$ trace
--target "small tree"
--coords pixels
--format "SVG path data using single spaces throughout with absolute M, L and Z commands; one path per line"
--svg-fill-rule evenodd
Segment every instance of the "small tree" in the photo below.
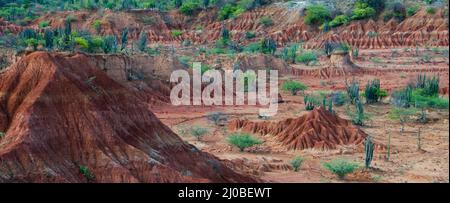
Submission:
M 401 132 L 404 132 L 404 126 L 406 122 L 410 121 L 413 116 L 417 114 L 417 110 L 414 108 L 395 108 L 391 110 L 388 117 L 393 120 L 397 120 L 400 121 L 401 127 Z
M 304 162 L 304 158 L 303 158 L 300 156 L 296 156 L 295 158 L 290 161 L 291 166 L 295 169 L 293 170 L 297 172 L 298 171 L 299 171 L 300 168 L 302 163 Z
M 198 141 L 201 141 L 201 138 L 208 133 L 208 130 L 205 128 L 197 126 L 195 126 L 190 129 L 190 131 L 191 135 L 197 138 Z
M 233 134 L 228 137 L 228 143 L 239 148 L 242 153 L 244 150 L 245 149 L 252 146 L 262 144 L 262 141 L 261 141 L 256 138 L 255 138 L 248 134 Z
M 347 174 L 352 173 L 358 168 L 358 164 L 357 163 L 349 162 L 345 160 L 341 159 L 336 159 L 329 162 L 323 164 L 324 167 L 328 170 L 333 173 L 340 179 L 344 179 Z
M 219 125 L 222 122 L 226 122 L 228 120 L 228 116 L 225 114 L 221 112 L 215 112 L 207 114 L 207 116 L 206 116 L 208 120 L 212 121 L 215 125 Z
M 311 5 L 306 8 L 306 13 L 304 20 L 305 23 L 309 25 L 320 25 L 327 21 L 331 19 L 331 15 L 329 10 L 323 6 L 321 5 Z
M 282 89 L 286 91 L 290 91 L 292 95 L 297 95 L 298 91 L 302 91 L 302 94 L 304 94 L 304 92 L 307 88 L 307 86 L 302 83 L 298 81 L 295 81 L 289 80 L 285 82 L 284 81 L 282 88 Z

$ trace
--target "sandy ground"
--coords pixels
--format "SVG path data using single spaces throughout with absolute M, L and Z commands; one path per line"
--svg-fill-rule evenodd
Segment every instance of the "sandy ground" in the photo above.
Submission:
M 164 106 L 152 108 L 158 118 L 180 135 L 181 138 L 203 150 L 211 153 L 222 159 L 235 161 L 239 160 L 246 165 L 244 172 L 251 173 L 258 176 L 266 181 L 275 182 L 408 182 L 449 182 L 449 110 L 429 110 L 428 114 L 432 121 L 425 124 L 413 122 L 407 123 L 404 133 L 400 133 L 401 123 L 388 119 L 388 112 L 392 107 L 387 98 L 383 102 L 373 105 L 365 105 L 365 111 L 372 117 L 369 123 L 362 128 L 365 132 L 374 137 L 375 142 L 386 146 L 388 142 L 388 135 L 391 135 L 391 152 L 390 161 L 386 160 L 386 151 L 374 152 L 373 169 L 361 169 L 350 175 L 344 180 L 339 180 L 322 166 L 324 162 L 339 158 L 344 158 L 364 165 L 364 154 L 354 146 L 342 146 L 336 150 L 324 151 L 312 150 L 288 151 L 278 144 L 264 136 L 254 135 L 265 141 L 261 146 L 242 152 L 230 146 L 226 141 L 226 137 L 231 133 L 226 126 L 216 126 L 206 118 L 207 114 L 213 112 L 223 112 L 227 114 L 229 120 L 246 118 L 255 121 L 261 121 L 258 117 L 258 107 L 252 106 L 217 107 L 182 107 Z M 417 56 L 414 50 L 399 49 L 393 52 L 399 56 L 392 57 L 392 50 L 378 50 L 362 51 L 359 57 L 354 62 L 361 66 L 379 68 L 381 63 L 384 68 L 402 68 L 417 69 L 421 71 L 404 73 L 393 72 L 375 76 L 371 75 L 355 78 L 363 84 L 368 80 L 379 78 L 383 89 L 395 89 L 405 85 L 420 72 L 426 72 L 429 67 L 447 67 L 447 71 L 427 74 L 439 74 L 441 78 L 441 87 L 448 87 L 448 57 L 429 50 L 423 50 L 422 54 L 429 54 L 435 62 L 427 63 L 420 62 L 421 56 Z M 308 112 L 304 109 L 303 96 L 292 96 L 285 92 L 281 92 L 283 98 L 286 102 L 279 105 L 279 110 L 277 115 L 268 120 L 276 121 L 300 116 Z M 285 75 L 282 80 L 289 78 L 300 80 L 310 87 L 309 91 L 342 89 L 345 85 L 345 78 L 335 78 L 324 80 L 305 77 L 301 78 Z M 195 126 L 201 126 L 208 129 L 208 134 L 199 141 L 189 134 L 189 128 Z M 288 162 L 299 154 L 306 159 L 299 172 L 294 172 Z M 333 108 L 340 117 L 347 118 L 346 106 Z M 421 128 L 421 149 L 418 149 L 418 132 Z M 378 58 L 375 62 L 369 59 L 374 57 Z M 299 68 L 311 68 L 309 67 L 295 67 Z

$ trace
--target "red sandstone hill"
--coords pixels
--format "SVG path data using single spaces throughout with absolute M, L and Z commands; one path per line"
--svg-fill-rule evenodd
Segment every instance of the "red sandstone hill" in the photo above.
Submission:
M 8 69 L 0 72 L 0 131 L 5 133 L 0 140 L 0 182 L 176 182 L 255 182 L 252 178 L 234 172 L 215 157 L 200 151 L 193 146 L 185 143 L 174 133 L 157 119 L 145 103 L 132 94 L 123 86 L 111 79 L 103 71 L 91 66 L 85 55 L 66 56 L 41 52 L 36 52 L 22 58 Z
M 229 128 L 232 130 L 238 130 L 240 129 L 247 132 L 273 136 L 276 140 L 280 142 L 290 150 L 300 150 L 312 148 L 325 150 L 330 149 L 334 149 L 339 145 L 361 144 L 364 140 L 367 134 L 354 125 L 349 121 L 341 118 L 322 108 L 317 108 L 307 114 L 295 119 L 289 119 L 278 122 L 251 122 L 247 120 L 235 120 L 229 123 Z

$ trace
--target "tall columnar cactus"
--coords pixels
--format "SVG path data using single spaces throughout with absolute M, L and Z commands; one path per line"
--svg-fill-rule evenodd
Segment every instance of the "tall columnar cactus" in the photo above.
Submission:
M 365 140 L 364 145 L 365 143 L 365 167 L 368 168 L 370 167 L 372 159 L 373 159 L 373 155 L 375 146 L 373 142 L 371 137 L 369 135 Z
M 346 85 L 347 93 L 349 97 L 352 104 L 354 104 L 358 99 L 359 101 L 359 84 L 353 79 L 350 85 L 349 85 L 346 80 Z
M 328 111 L 331 113 L 333 113 L 333 100 L 334 99 L 330 98 L 328 104 Z
M 421 128 L 419 128 L 418 131 L 418 141 L 417 146 L 418 144 L 418 150 L 419 150 L 423 149 L 421 147 Z
M 388 161 L 390 160 L 390 156 L 391 152 L 390 154 L 391 150 L 391 135 L 392 134 L 388 133 L 388 138 L 387 151 L 386 160 Z

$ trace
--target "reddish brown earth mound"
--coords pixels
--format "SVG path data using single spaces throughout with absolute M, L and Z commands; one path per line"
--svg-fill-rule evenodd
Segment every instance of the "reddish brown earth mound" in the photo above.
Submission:
M 235 120 L 230 123 L 230 130 L 237 130 L 241 129 L 247 132 L 273 136 L 289 150 L 300 150 L 312 148 L 325 150 L 330 149 L 334 149 L 339 145 L 349 145 L 353 144 L 357 145 L 363 142 L 367 134 L 354 125 L 349 121 L 341 118 L 321 108 L 317 108 L 307 114 L 298 118 L 285 120 L 280 122 L 251 122 L 247 120 Z
M 0 131 L 5 133 L 0 140 L 0 182 L 182 182 L 251 182 L 256 180 L 234 172 L 215 157 L 185 143 L 149 111 L 147 105 L 123 86 L 111 79 L 101 70 L 92 66 L 84 55 L 66 56 L 41 52 L 36 52 L 25 57 L 4 71 L 0 72 Z

